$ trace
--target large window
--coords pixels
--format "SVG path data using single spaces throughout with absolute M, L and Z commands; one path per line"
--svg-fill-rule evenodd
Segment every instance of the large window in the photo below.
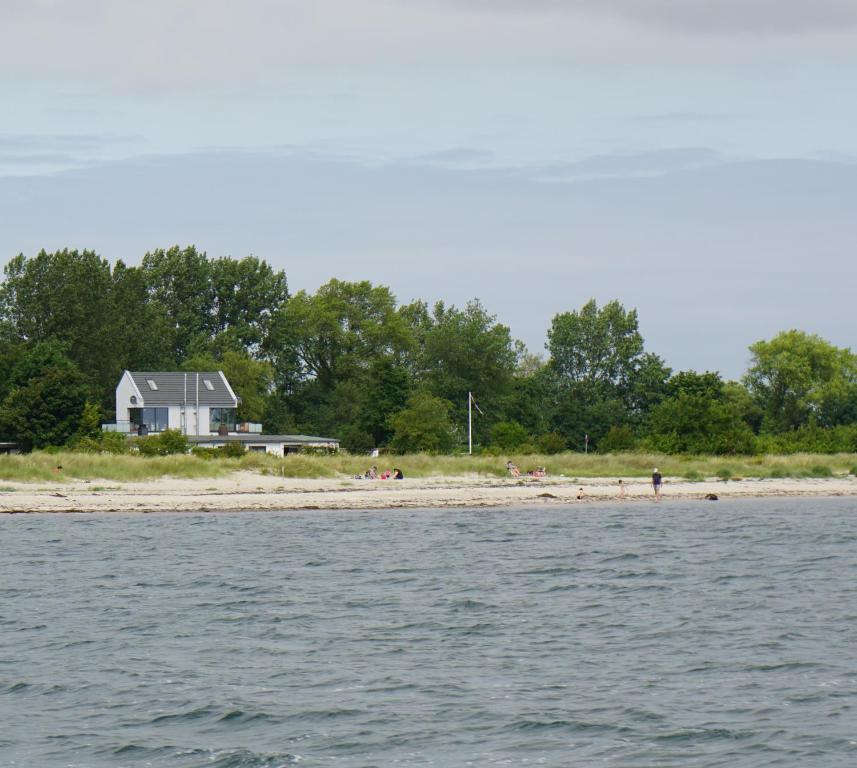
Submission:
M 168 429 L 168 407 L 149 407 L 147 408 L 134 408 L 130 409 L 130 419 L 133 430 L 138 430 L 141 425 L 145 425 L 149 432 L 160 432 Z
M 214 407 L 209 409 L 210 417 L 209 432 L 218 432 L 221 426 L 225 426 L 229 432 L 234 432 L 236 428 L 236 408 Z

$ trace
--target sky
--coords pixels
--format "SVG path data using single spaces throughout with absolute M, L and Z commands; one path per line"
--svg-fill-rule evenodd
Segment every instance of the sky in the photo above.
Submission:
M 594 299 L 637 308 L 647 347 L 676 369 L 713 369 L 735 378 L 747 367 L 749 343 L 796 326 L 843 346 L 853 346 L 857 323 L 853 307 L 857 187 L 857 4 L 850 0 L 261 0 L 75 0 L 0 0 L 0 259 L 62 247 L 93 248 L 109 259 L 135 263 L 151 248 L 193 243 L 213 256 L 253 254 L 286 271 L 291 291 L 314 290 L 333 276 L 388 284 L 402 303 L 417 298 L 462 304 L 476 296 L 534 352 L 542 352 L 551 317 Z

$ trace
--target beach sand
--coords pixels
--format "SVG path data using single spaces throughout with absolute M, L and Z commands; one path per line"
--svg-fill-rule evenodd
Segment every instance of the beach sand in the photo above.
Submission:
M 3 482 L 0 494 L 0 513 L 75 512 L 185 512 L 258 510 L 430 508 L 576 504 L 593 504 L 618 501 L 618 478 L 492 478 L 473 475 L 396 480 L 295 479 L 261 475 L 251 472 L 237 472 L 222 478 L 194 480 L 164 478 L 144 483 L 120 483 L 94 480 L 57 483 L 25 483 Z M 857 496 L 857 477 L 825 479 L 752 479 L 694 482 L 665 478 L 663 499 L 703 499 L 708 494 L 715 494 L 721 499 L 741 497 L 790 496 Z M 644 479 L 625 478 L 626 503 L 654 502 L 651 485 Z M 577 499 L 582 486 L 583 498 Z

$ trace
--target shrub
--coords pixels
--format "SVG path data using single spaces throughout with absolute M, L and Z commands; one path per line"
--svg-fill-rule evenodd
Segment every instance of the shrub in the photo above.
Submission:
M 727 481 L 733 477 L 733 471 L 728 467 L 722 467 L 717 470 L 716 475 L 719 478 L 724 481 Z
M 124 434 L 115 432 L 103 432 L 96 436 L 84 436 L 73 440 L 70 446 L 73 450 L 85 453 L 101 453 L 120 454 L 129 452 L 129 442 L 127 438 Z
M 536 443 L 538 450 L 544 454 L 553 455 L 563 452 L 567 446 L 566 440 L 557 432 L 549 432 L 538 437 Z
M 228 458 L 239 458 L 245 455 L 246 451 L 244 444 L 238 441 L 227 441 L 224 445 L 217 448 L 218 455 Z
M 140 438 L 134 442 L 140 454 L 146 456 L 161 456 L 175 454 L 187 453 L 189 448 L 187 437 L 177 430 L 167 430 L 158 434 Z
M 503 421 L 494 425 L 491 430 L 491 444 L 505 452 L 511 452 L 516 450 L 522 445 L 529 442 L 530 437 L 526 429 L 518 423 L 513 421 Z
M 455 435 L 450 417 L 452 406 L 450 402 L 425 393 L 418 393 L 408 400 L 408 407 L 394 415 L 390 419 L 390 424 L 395 433 L 390 446 L 399 453 L 432 452 L 446 452 L 451 450 L 455 444 Z
M 832 469 L 826 465 L 819 465 L 813 465 L 808 471 L 808 476 L 813 477 L 817 477 L 821 478 L 826 477 L 831 477 L 833 474 Z
M 341 439 L 341 447 L 350 453 L 357 454 L 367 454 L 371 452 L 375 445 L 372 435 L 356 426 L 350 426 L 343 431 Z
M 194 446 L 191 450 L 192 454 L 201 458 L 210 460 L 216 458 L 220 455 L 217 448 L 198 446 Z
M 613 453 L 622 451 L 633 450 L 636 445 L 636 439 L 632 430 L 626 425 L 612 425 L 607 433 L 598 443 L 598 449 L 600 453 Z
M 690 482 L 698 482 L 703 479 L 702 475 L 696 470 L 690 470 L 685 473 L 685 479 Z

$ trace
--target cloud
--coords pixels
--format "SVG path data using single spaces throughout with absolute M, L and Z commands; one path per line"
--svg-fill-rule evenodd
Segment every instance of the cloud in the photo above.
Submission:
M 494 153 L 481 149 L 462 147 L 433 152 L 425 153 L 404 158 L 399 162 L 423 165 L 433 165 L 445 167 L 477 167 L 491 164 L 495 159 Z
M 92 151 L 119 144 L 132 144 L 140 141 L 139 137 L 102 134 L 51 134 L 20 133 L 16 134 L 0 134 L 0 150 L 46 152 L 65 151 L 69 152 L 78 151 Z
M 611 153 L 593 156 L 574 163 L 559 164 L 541 169 L 540 178 L 547 181 L 575 181 L 585 179 L 610 178 L 627 178 L 656 176 L 721 164 L 725 161 L 721 153 L 711 149 L 690 147 L 640 152 Z
M 444 299 L 460 305 L 475 295 L 535 351 L 541 351 L 552 315 L 579 307 L 592 296 L 601 303 L 616 298 L 639 311 L 646 344 L 676 368 L 719 368 L 728 376 L 741 375 L 748 344 L 794 326 L 818 333 L 841 346 L 853 345 L 857 318 L 852 310 L 857 226 L 852 200 L 857 199 L 857 165 L 813 161 L 717 162 L 689 170 L 636 177 L 604 176 L 569 184 L 544 184 L 521 170 L 457 169 L 412 164 L 366 165 L 299 153 L 223 152 L 168 156 L 109 164 L 48 177 L 0 178 L 0 259 L 64 247 L 93 248 L 103 256 L 132 263 L 152 248 L 193 242 L 213 256 L 254 254 L 287 271 L 291 290 L 314 290 L 332 276 L 389 285 L 401 301 Z M 675 160 L 706 159 L 705 149 L 679 150 Z M 602 168 L 618 161 L 607 156 L 581 165 Z
M 744 39 L 811 40 L 817 56 L 853 55 L 853 37 L 857 29 L 857 4 L 852 0 L 352 0 L 180 0 L 75 0 L 5 0 L 0 28 L 0 71 L 9 82 L 36 79 L 118 90 L 187 89 L 201 85 L 228 93 L 245 92 L 248 87 L 286 86 L 302 80 L 309 71 L 340 68 L 344 79 L 352 84 L 359 67 L 381 67 L 392 78 L 407 65 L 457 66 L 467 62 L 622 60 L 673 53 L 686 59 L 704 54 L 682 38 L 705 34 L 726 47 L 742 45 L 756 52 Z
M 693 33 L 796 35 L 821 31 L 834 32 L 857 28 L 857 4 L 850 0 L 450 0 L 458 7 L 491 10 L 503 10 L 530 13 L 534 10 L 555 13 L 582 13 L 617 17 L 637 23 Z

